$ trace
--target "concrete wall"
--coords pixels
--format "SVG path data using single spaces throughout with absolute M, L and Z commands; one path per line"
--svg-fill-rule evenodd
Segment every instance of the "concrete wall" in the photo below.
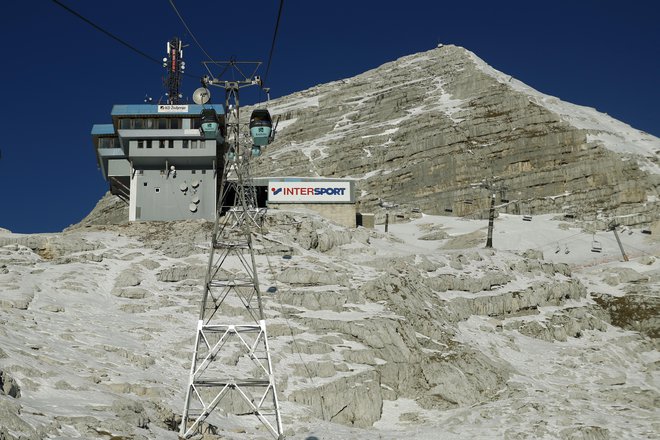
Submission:
M 146 169 L 148 170 L 135 170 L 131 183 L 131 199 L 129 216 L 131 220 L 164 220 L 202 219 L 215 220 L 216 183 L 213 170 L 199 170 L 183 169 L 177 169 L 175 176 L 162 170 Z M 190 204 L 194 204 L 197 208 L 195 212 L 190 210 Z M 199 197 L 199 203 L 194 203 L 195 197 Z
M 131 166 L 128 160 L 124 159 L 108 159 L 107 177 L 126 176 L 130 176 Z
M 344 203 L 340 204 L 324 203 L 326 204 L 313 204 L 293 203 L 289 204 L 285 203 L 271 203 L 269 205 L 269 209 L 297 210 L 302 209 L 314 211 L 326 218 L 334 222 L 350 228 L 356 228 L 356 205 Z
M 156 167 L 165 166 L 166 161 L 177 166 L 191 167 L 195 166 L 200 167 L 210 167 L 215 159 L 218 147 L 216 140 L 190 139 L 186 139 L 185 145 L 183 139 L 167 139 L 167 147 L 160 143 L 160 139 L 142 139 L 141 141 L 132 139 L 127 141 L 129 146 L 129 159 L 137 168 L 146 167 Z M 137 147 L 141 144 L 142 148 Z
M 375 228 L 375 215 L 372 213 L 358 213 L 357 216 L 357 220 L 358 226 L 363 226 L 363 227 L 372 229 Z

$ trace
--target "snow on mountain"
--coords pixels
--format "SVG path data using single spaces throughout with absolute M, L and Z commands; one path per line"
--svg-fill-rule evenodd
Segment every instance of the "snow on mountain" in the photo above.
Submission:
M 514 89 L 529 96 L 530 100 L 558 114 L 565 120 L 577 128 L 589 130 L 588 141 L 599 141 L 608 149 L 618 153 L 627 153 L 636 156 L 641 162 L 642 169 L 655 174 L 660 174 L 660 166 L 658 162 L 660 155 L 660 139 L 645 132 L 635 129 L 629 125 L 613 118 L 590 107 L 576 105 L 542 93 L 528 86 L 520 81 L 493 68 L 473 53 L 469 53 L 477 67 L 503 84 L 507 84 Z
M 377 206 L 379 199 L 421 208 L 427 213 L 483 216 L 487 213 L 489 200 L 479 183 L 486 179 L 495 182 L 500 189 L 497 201 L 510 200 L 502 210 L 511 214 L 568 212 L 584 220 L 595 217 L 614 219 L 628 225 L 648 225 L 658 216 L 659 204 L 652 202 L 658 193 L 658 164 L 660 140 L 590 108 L 575 105 L 541 93 L 494 69 L 467 49 L 446 45 L 429 51 L 404 57 L 356 76 L 324 84 L 271 101 L 269 108 L 280 122 L 276 139 L 263 156 L 255 160 L 255 175 L 274 176 L 278 175 L 351 177 L 359 179 L 360 205 L 365 213 Z
M 631 261 L 624 263 L 611 233 L 592 236 L 578 224 L 542 215 L 526 223 L 518 216 L 502 216 L 495 221 L 495 250 L 483 249 L 486 222 L 426 215 L 409 222 L 390 224 L 389 231 L 347 230 L 307 213 L 271 212 L 265 236 L 256 238 L 260 284 L 276 293 L 263 293 L 287 439 L 398 439 L 402 436 L 423 440 L 442 438 L 651 438 L 657 430 L 658 364 L 657 337 L 657 317 L 644 317 L 643 308 L 657 300 L 660 268 L 658 241 L 638 230 L 621 234 Z M 63 234 L 36 235 L 0 234 L 0 367 L 3 392 L 0 396 L 0 432 L 7 438 L 118 438 L 173 439 L 183 403 L 206 258 L 210 226 L 196 221 L 75 228 Z M 209 419 L 226 439 L 268 438 L 254 418 L 216 415 Z M 648 302 L 627 305 L 634 317 L 626 320 L 607 307 L 607 301 L 646 295 Z M 603 244 L 601 253 L 590 252 L 594 237 Z

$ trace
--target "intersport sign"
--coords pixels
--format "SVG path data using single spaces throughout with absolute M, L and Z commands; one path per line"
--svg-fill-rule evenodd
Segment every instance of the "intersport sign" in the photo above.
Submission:
M 268 201 L 278 203 L 306 203 L 351 202 L 351 186 L 349 181 L 269 181 L 268 194 Z

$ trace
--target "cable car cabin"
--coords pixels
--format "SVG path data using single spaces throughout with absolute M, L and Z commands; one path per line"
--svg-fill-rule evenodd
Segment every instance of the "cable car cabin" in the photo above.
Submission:
M 265 146 L 271 142 L 272 122 L 271 116 L 268 110 L 264 109 L 257 109 L 252 112 L 249 125 L 250 131 L 254 146 Z
M 215 110 L 213 109 L 202 109 L 201 116 L 201 126 L 200 128 L 203 134 L 206 139 L 217 139 L 220 133 L 219 128 L 219 119 Z
M 261 155 L 261 147 L 256 145 L 253 145 L 251 151 L 252 156 L 256 157 Z

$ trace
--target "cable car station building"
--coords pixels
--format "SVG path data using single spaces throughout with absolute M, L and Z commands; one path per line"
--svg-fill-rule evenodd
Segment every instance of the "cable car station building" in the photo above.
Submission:
M 209 139 L 200 128 L 202 123 L 201 115 L 203 109 L 212 109 L 216 112 L 220 127 L 224 127 L 224 109 L 222 105 L 183 105 L 173 104 L 163 105 L 142 104 L 138 105 L 115 105 L 112 110 L 112 124 L 95 124 L 91 130 L 99 167 L 109 184 L 111 193 L 121 198 L 129 204 L 129 221 L 144 220 L 172 220 L 199 219 L 214 220 L 218 187 L 219 166 L 222 162 L 224 135 L 221 129 L 216 138 Z
M 111 112 L 112 124 L 95 124 L 91 132 L 99 167 L 109 184 L 111 194 L 118 196 L 129 204 L 129 221 L 166 221 L 192 219 L 215 220 L 218 191 L 225 161 L 225 116 L 223 105 L 185 105 L 173 104 L 161 105 L 142 104 L 138 105 L 115 105 Z M 257 191 L 257 202 L 260 207 L 267 206 L 271 209 L 310 210 L 347 227 L 356 227 L 355 182 L 351 179 L 272 177 L 255 177 L 252 183 Z M 269 141 L 270 127 L 257 111 L 249 127 L 253 139 L 252 154 L 258 156 Z M 227 154 L 230 160 L 236 159 L 230 150 Z M 213 118 L 206 118 L 210 112 Z

